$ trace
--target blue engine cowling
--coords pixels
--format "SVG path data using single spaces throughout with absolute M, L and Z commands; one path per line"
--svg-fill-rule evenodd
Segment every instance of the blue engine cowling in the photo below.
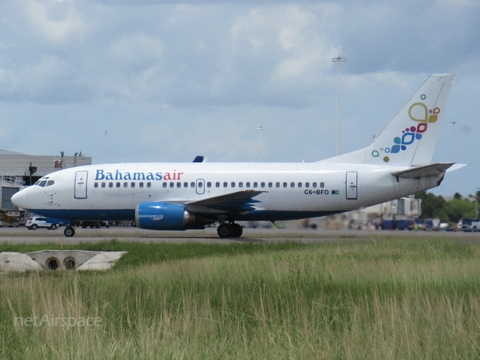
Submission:
M 138 205 L 135 212 L 135 218 L 137 227 L 144 229 L 157 230 L 183 230 L 191 228 L 196 228 L 196 222 L 195 215 L 188 212 L 183 205 L 163 202 L 145 202 Z

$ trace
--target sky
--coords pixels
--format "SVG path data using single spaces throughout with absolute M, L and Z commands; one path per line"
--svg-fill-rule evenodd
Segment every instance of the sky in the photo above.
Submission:
M 170 0 L 1 0 L 0 5 L 0 149 L 35 155 L 73 154 L 79 152 L 92 157 L 92 163 L 192 161 L 197 154 L 207 156 L 209 162 L 261 161 L 288 162 L 321 160 L 335 155 L 337 144 L 337 91 L 340 83 L 339 151 L 343 153 L 366 147 L 377 136 L 431 73 L 451 73 L 455 75 L 433 161 L 467 163 L 467 167 L 449 174 L 440 187 L 432 190 L 435 194 L 451 196 L 455 191 L 467 196 L 480 188 L 479 168 L 480 44 L 480 0 L 419 0 L 385 1 L 377 0 L 297 1 L 237 0 L 233 1 L 207 0 L 176 1 Z M 340 66 L 331 59 L 339 56 L 347 58 Z

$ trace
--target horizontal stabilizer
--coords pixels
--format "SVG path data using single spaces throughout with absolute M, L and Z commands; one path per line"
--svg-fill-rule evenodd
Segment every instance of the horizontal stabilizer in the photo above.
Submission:
M 445 172 L 452 172 L 460 169 L 468 165 L 468 164 L 461 163 L 457 163 L 452 166 L 453 167 L 447 168 L 449 169 Z
M 395 172 L 392 172 L 392 175 L 398 178 L 418 178 L 432 176 L 437 176 L 445 172 L 449 168 L 455 164 L 453 163 L 437 163 L 433 164 L 419 167 L 413 167 L 409 169 Z

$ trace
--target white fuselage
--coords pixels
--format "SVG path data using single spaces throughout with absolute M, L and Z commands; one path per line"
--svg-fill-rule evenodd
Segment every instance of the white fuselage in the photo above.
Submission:
M 352 210 L 376 204 L 437 186 L 443 175 L 414 179 L 396 178 L 390 173 L 407 167 L 354 164 L 304 163 L 133 163 L 129 164 L 109 164 L 85 166 L 67 169 L 45 176 L 34 185 L 19 192 L 11 200 L 18 206 L 41 215 L 73 220 L 133 220 L 136 207 L 143 202 L 161 202 L 183 204 L 192 212 L 221 215 L 226 213 L 235 220 L 280 220 L 319 216 Z M 248 190 L 263 191 L 255 197 L 250 209 L 235 212 L 195 204 L 199 201 Z

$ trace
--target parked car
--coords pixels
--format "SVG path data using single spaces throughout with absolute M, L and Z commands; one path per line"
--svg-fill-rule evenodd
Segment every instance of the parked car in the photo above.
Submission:
M 44 217 L 31 217 L 26 220 L 25 226 L 30 230 L 35 230 L 38 228 L 46 228 L 50 230 L 54 230 L 57 229 L 57 225 L 53 223 L 47 222 L 47 219 Z

